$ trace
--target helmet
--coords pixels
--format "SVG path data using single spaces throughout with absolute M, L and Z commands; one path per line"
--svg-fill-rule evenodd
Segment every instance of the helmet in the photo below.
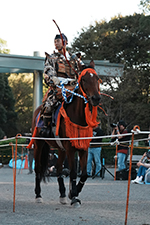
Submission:
M 66 41 L 68 45 L 68 40 L 66 36 L 62 33 L 63 41 L 65 42 Z M 61 39 L 61 35 L 59 34 L 56 35 L 54 40 L 59 39 Z

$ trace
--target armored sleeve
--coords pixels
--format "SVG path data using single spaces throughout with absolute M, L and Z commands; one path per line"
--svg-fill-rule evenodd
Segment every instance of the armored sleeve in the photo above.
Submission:
M 55 67 L 57 59 L 55 55 L 56 54 L 48 55 L 46 52 L 46 55 L 44 67 L 44 79 L 46 84 L 50 86 L 52 84 L 59 84 L 59 79 L 58 81 L 56 69 Z

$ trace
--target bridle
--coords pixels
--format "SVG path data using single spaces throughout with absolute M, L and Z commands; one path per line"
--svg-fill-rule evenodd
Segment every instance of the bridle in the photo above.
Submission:
M 87 72 L 97 76 L 98 80 L 98 82 L 99 84 L 102 83 L 102 81 L 99 77 L 98 79 L 98 76 L 95 70 L 91 68 L 86 68 L 88 69 L 84 69 L 81 73 L 78 78 L 79 88 L 81 90 L 82 94 L 86 99 L 90 99 L 90 95 L 89 97 L 87 93 L 86 94 L 82 87 L 81 82 L 82 77 L 85 76 L 85 75 Z M 98 92 L 100 95 L 100 85 L 99 85 L 98 86 Z

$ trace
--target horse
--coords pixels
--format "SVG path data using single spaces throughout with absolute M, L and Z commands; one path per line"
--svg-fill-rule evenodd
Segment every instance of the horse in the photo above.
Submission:
M 81 73 L 78 78 L 79 87 L 71 102 L 68 104 L 63 103 L 58 116 L 57 123 L 56 131 L 60 138 L 68 138 L 61 141 L 61 146 L 56 140 L 40 139 L 32 139 L 34 142 L 34 148 L 35 170 L 35 198 L 37 202 L 42 202 L 41 190 L 40 183 L 45 177 L 45 171 L 47 170 L 49 150 L 49 146 L 56 147 L 58 150 L 58 158 L 56 167 L 57 171 L 57 179 L 59 187 L 60 196 L 59 198 L 61 204 L 67 204 L 66 189 L 64 183 L 64 178 L 62 174 L 62 167 L 66 156 L 67 156 L 70 172 L 69 188 L 69 192 L 68 196 L 71 201 L 71 205 L 77 207 L 81 205 L 81 201 L 78 196 L 82 189 L 88 176 L 86 170 L 87 162 L 88 148 L 90 144 L 91 139 L 85 139 L 73 140 L 70 138 L 78 137 L 93 137 L 93 128 L 97 126 L 98 122 L 96 121 L 97 113 L 97 107 L 100 102 L 100 80 L 97 74 L 93 68 L 85 68 Z M 36 134 L 33 136 L 40 137 L 40 128 L 37 127 L 36 126 L 36 119 L 42 107 L 42 105 L 35 110 L 33 116 L 32 125 L 32 129 L 34 132 L 36 127 Z M 76 181 L 77 177 L 75 158 L 76 152 L 78 152 L 81 171 L 79 182 Z

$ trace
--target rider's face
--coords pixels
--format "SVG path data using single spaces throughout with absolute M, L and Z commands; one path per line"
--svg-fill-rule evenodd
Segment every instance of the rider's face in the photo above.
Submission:
M 57 50 L 61 50 L 63 46 L 62 44 L 62 40 L 60 39 L 55 39 L 54 42 L 55 47 Z

